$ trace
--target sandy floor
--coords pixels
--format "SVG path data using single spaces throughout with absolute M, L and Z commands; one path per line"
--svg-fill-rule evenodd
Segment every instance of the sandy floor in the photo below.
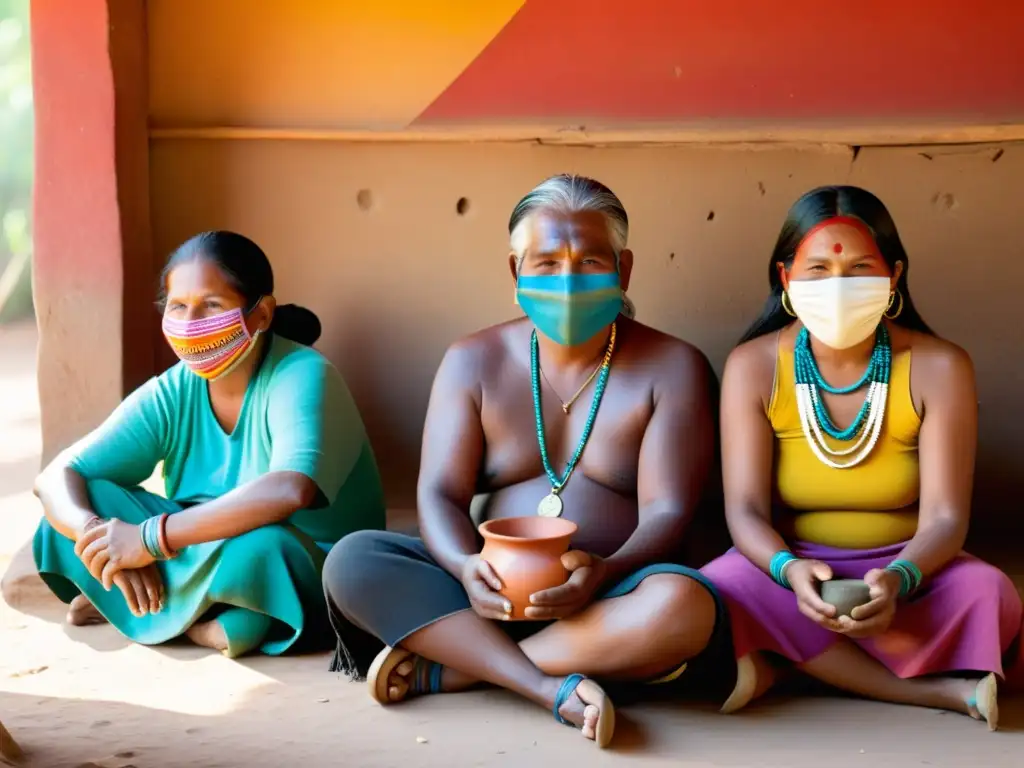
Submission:
M 1024 700 L 1003 702 L 1005 731 L 990 735 L 982 725 L 959 715 L 827 697 L 772 697 L 738 716 L 720 716 L 709 707 L 655 704 L 629 708 L 621 714 L 615 751 L 600 753 L 571 730 L 556 726 L 547 713 L 500 691 L 444 696 L 385 710 L 372 703 L 362 688 L 326 672 L 326 656 L 280 659 L 256 658 L 238 663 L 192 647 L 148 648 L 130 645 L 108 627 L 71 629 L 61 625 L 62 606 L 35 589 L 24 590 L 18 611 L 0 601 L 0 718 L 38 766 L 257 766 L 545 766 L 584 760 L 590 765 L 759 766 L 1024 766 Z M 0 574 L 30 535 L 39 512 L 28 490 L 38 462 L 38 418 L 33 373 L 34 336 L 31 328 L 0 329 Z

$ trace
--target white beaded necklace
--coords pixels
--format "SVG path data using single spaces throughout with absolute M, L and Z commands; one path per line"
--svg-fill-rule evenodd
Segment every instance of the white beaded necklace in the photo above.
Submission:
M 869 412 L 859 439 L 853 447 L 843 450 L 835 450 L 828 445 L 817 421 L 815 410 L 815 401 L 819 398 L 816 388 L 808 384 L 796 384 L 796 397 L 798 410 L 804 435 L 816 457 L 823 463 L 832 468 L 839 469 L 851 468 L 863 462 L 871 452 L 876 444 L 881 432 L 887 402 L 888 384 L 880 382 L 872 382 L 868 390 Z M 840 463 L 829 458 L 826 454 L 837 457 L 849 455 L 860 449 L 859 453 L 847 462 Z

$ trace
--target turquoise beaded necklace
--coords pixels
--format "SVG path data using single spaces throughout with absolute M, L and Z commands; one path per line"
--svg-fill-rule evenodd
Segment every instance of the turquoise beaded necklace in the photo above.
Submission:
M 879 325 L 875 335 L 875 345 L 867 369 L 858 381 L 846 387 L 833 387 L 824 379 L 818 367 L 811 348 L 809 334 L 806 328 L 802 328 L 797 337 L 794 350 L 794 359 L 796 383 L 809 385 L 813 396 L 815 415 L 822 430 L 835 440 L 850 441 L 861 431 L 866 421 L 871 403 L 867 398 L 853 422 L 848 428 L 841 430 L 834 424 L 819 394 L 819 390 L 836 395 L 850 394 L 873 382 L 888 384 L 891 370 L 891 345 L 885 323 Z
M 794 347 L 794 364 L 798 406 L 805 435 L 817 457 L 828 465 L 837 468 L 849 468 L 863 461 L 873 448 L 880 433 L 887 397 L 891 371 L 892 353 L 889 333 L 884 323 L 880 323 L 875 333 L 875 344 L 867 369 L 857 382 L 845 387 L 834 387 L 825 380 L 818 367 L 811 348 L 809 333 L 805 327 L 799 331 Z M 840 395 L 852 393 L 865 387 L 868 389 L 864 402 L 850 426 L 840 430 L 832 420 L 822 399 L 820 392 Z M 822 433 L 840 442 L 858 441 L 853 447 L 842 450 L 834 450 L 825 442 Z M 863 448 L 853 460 L 844 464 L 829 459 L 826 455 L 843 456 L 859 450 Z
M 538 505 L 538 514 L 545 517 L 560 517 L 565 506 L 559 494 L 567 484 L 581 457 L 590 436 L 607 383 L 616 339 L 616 325 L 612 323 L 608 347 L 601 365 L 592 402 L 579 443 L 573 455 L 567 463 L 564 473 L 560 478 L 555 472 L 551 464 L 547 450 L 541 402 L 539 354 L 539 345 L 536 330 L 531 334 L 531 378 L 537 437 L 543 466 L 551 484 L 551 493 L 544 497 Z

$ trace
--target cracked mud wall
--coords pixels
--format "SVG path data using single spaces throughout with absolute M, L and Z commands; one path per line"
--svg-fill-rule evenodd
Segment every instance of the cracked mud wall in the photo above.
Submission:
M 333 142 L 155 140 L 150 148 L 151 200 L 156 261 L 194 232 L 215 227 L 236 229 L 256 239 L 270 255 L 277 276 L 279 300 L 304 304 L 319 314 L 325 330 L 318 347 L 342 369 L 364 414 L 394 508 L 412 505 L 422 423 L 433 373 L 448 343 L 474 330 L 518 315 L 507 265 L 507 217 L 518 198 L 549 173 L 569 171 L 592 175 L 613 187 L 628 209 L 636 264 L 631 291 L 642 321 L 693 342 L 704 350 L 720 373 L 726 354 L 764 300 L 769 255 L 788 207 L 800 194 L 817 185 L 851 183 L 873 190 L 889 206 L 909 254 L 911 292 L 925 318 L 942 335 L 967 348 L 977 367 L 981 407 L 976 529 L 1007 530 L 1020 525 L 1013 513 L 1024 493 L 1024 296 L 1024 270 L 1019 233 L 1024 217 L 1024 146 L 1012 144 L 970 147 L 763 149 L 708 147 L 608 148 L 539 146 L 534 144 L 352 144 Z M 170 363 L 155 334 L 158 355 Z

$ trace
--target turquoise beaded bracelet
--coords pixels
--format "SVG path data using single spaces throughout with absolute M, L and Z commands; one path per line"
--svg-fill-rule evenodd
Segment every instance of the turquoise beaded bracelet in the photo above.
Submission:
M 899 594 L 900 597 L 906 597 L 917 591 L 920 587 L 923 580 L 923 575 L 919 568 L 909 560 L 897 559 L 890 563 L 885 569 L 899 574 L 901 584 Z
M 800 559 L 787 550 L 781 550 L 772 556 L 769 565 L 769 572 L 772 579 L 781 586 L 787 589 L 791 589 L 791 585 L 786 575 L 786 571 L 791 564 Z
M 160 528 L 162 515 L 158 515 L 147 519 L 140 525 L 140 533 L 143 545 L 148 553 L 156 560 L 161 561 L 166 560 L 167 556 L 161 548 L 159 539 L 160 533 Z

